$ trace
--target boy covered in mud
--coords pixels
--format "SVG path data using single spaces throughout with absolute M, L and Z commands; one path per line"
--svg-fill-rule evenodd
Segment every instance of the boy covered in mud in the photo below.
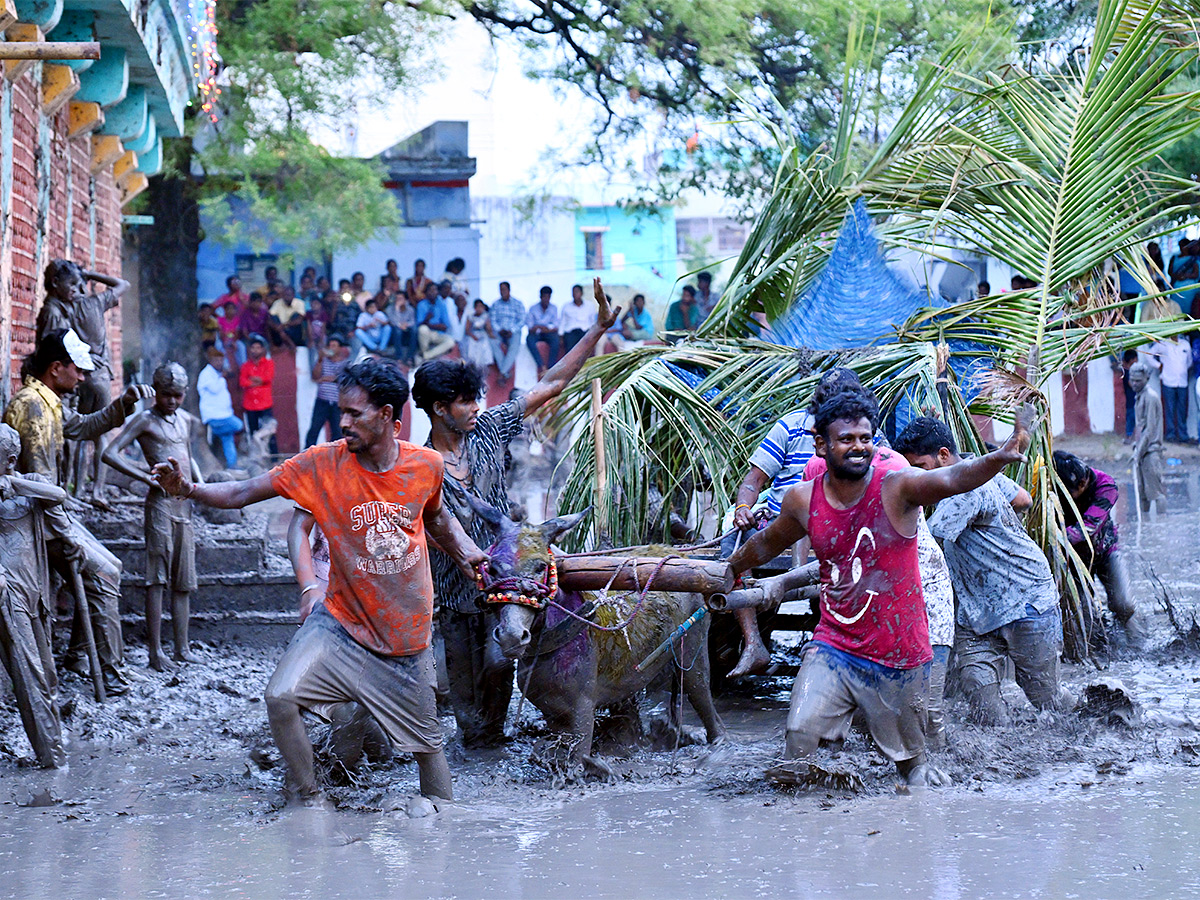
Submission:
M 940 503 L 929 519 L 929 529 L 942 543 L 958 602 L 954 647 L 961 684 L 969 702 L 973 718 L 982 725 L 1005 725 L 1010 721 L 999 689 L 1006 662 L 1012 660 L 1017 682 L 1036 709 L 1070 710 L 1075 698 L 1059 682 L 1059 656 L 1063 637 L 1058 589 L 1043 551 L 1029 536 L 1013 507 L 1025 508 L 1033 502 L 1026 491 L 997 471 L 989 480 Z M 975 460 L 959 455 L 954 438 L 945 424 L 925 416 L 913 420 L 894 444 L 912 465 L 938 474 Z
M 146 553 L 146 612 L 147 642 L 150 667 L 162 672 L 174 669 L 174 665 L 166 659 L 161 646 L 161 623 L 164 593 L 170 588 L 175 661 L 190 661 L 188 630 L 190 611 L 189 594 L 196 589 L 195 542 L 189 501 L 165 494 L 151 475 L 150 468 L 171 458 L 183 460 L 196 483 L 204 483 L 199 468 L 190 451 L 190 442 L 197 421 L 181 407 L 188 384 L 186 372 L 178 363 L 168 362 L 156 368 L 152 380 L 155 396 L 154 406 L 136 415 L 103 453 L 104 462 L 116 470 L 149 486 L 145 507 L 144 530 Z M 123 452 L 135 440 L 147 463 L 143 465 L 126 457 Z
M 1134 443 L 1132 454 L 1134 473 L 1142 512 L 1165 512 L 1165 494 L 1162 481 L 1163 465 L 1162 451 L 1164 428 L 1162 405 L 1160 395 L 1149 385 L 1151 374 L 1150 367 L 1139 361 L 1130 367 L 1128 377 L 1129 385 L 1136 395 Z
M 396 750 L 415 754 L 423 796 L 450 799 L 454 794 L 436 707 L 432 637 L 433 587 L 427 551 L 427 534 L 467 573 L 474 573 L 487 559 L 442 502 L 443 462 L 436 452 L 396 439 L 395 430 L 408 395 L 407 379 L 394 365 L 372 359 L 347 368 L 338 379 L 343 439 L 313 447 L 261 475 L 239 482 L 195 484 L 186 477 L 177 458 L 155 465 L 153 475 L 165 493 L 222 508 L 237 508 L 282 495 L 310 512 L 330 544 L 330 580 L 327 591 L 290 642 L 267 687 L 265 700 L 271 729 L 286 765 L 285 792 L 291 802 L 327 806 L 316 779 L 312 747 L 300 712 L 315 705 L 357 701 L 382 726 Z
M 1020 459 L 1029 434 L 1021 421 L 1004 447 L 987 455 L 931 472 L 910 467 L 891 471 L 874 464 L 876 448 L 873 439 L 880 412 L 873 396 L 864 391 L 846 391 L 822 403 L 814 419 L 814 450 L 827 464 L 825 475 L 792 487 L 784 496 L 779 516 L 732 555 L 729 562 L 736 575 L 762 564 L 807 534 L 819 562 L 821 579 L 820 618 L 793 687 L 786 733 L 785 761 L 767 770 L 767 777 L 780 783 L 807 784 L 821 777 L 809 762 L 823 740 L 841 740 L 847 735 L 855 711 L 861 711 L 876 745 L 895 763 L 900 776 L 909 784 L 945 784 L 946 776 L 927 764 L 925 753 L 925 704 L 932 651 L 919 571 L 917 530 L 922 508 L 984 484 L 1006 465 Z
M 63 541 L 65 554 L 76 560 L 82 553 L 70 536 L 71 526 L 61 507 L 67 493 L 41 475 L 15 475 L 21 445 L 18 433 L 9 426 L 0 424 L 0 658 L 10 679 L 22 722 L 39 766 L 55 769 L 67 763 L 57 702 L 57 677 L 51 649 L 52 610 L 49 591 L 49 568 L 46 544 L 46 532 Z

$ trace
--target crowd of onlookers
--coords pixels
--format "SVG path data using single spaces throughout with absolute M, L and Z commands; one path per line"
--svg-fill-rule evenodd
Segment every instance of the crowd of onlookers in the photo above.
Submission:
M 499 282 L 498 297 L 489 303 L 471 296 L 463 258 L 454 258 L 438 278 L 429 277 L 424 260 L 416 260 L 411 274 L 403 278 L 394 259 L 388 259 L 375 291 L 368 288 L 365 273 L 358 272 L 334 285 L 310 266 L 300 274 L 298 290 L 280 277 L 276 266 L 266 268 L 264 283 L 248 291 L 236 274 L 226 280 L 227 293 L 198 308 L 207 367 L 198 380 L 202 419 L 217 440 L 229 466 L 236 460 L 234 438 L 245 428 L 252 434 L 272 415 L 271 387 L 275 372 L 271 355 L 276 348 L 307 348 L 310 375 L 316 386 L 311 422 L 302 445 L 318 443 L 326 425 L 330 436 L 337 435 L 337 377 L 349 363 L 366 355 L 393 359 L 407 368 L 450 353 L 492 370 L 492 380 L 501 387 L 512 386 L 518 355 L 527 347 L 541 375 L 574 347 L 597 318 L 590 285 L 572 285 L 569 300 L 558 305 L 551 285 L 541 287 L 537 301 L 528 306 L 512 294 L 508 281 Z M 644 294 L 637 293 L 596 352 L 613 352 L 665 337 L 666 332 L 695 331 L 719 301 L 709 272 L 701 272 L 669 307 L 661 330 L 657 328 Z

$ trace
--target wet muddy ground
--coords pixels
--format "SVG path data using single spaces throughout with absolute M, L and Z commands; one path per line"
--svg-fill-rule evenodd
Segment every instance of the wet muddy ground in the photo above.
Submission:
M 1158 602 L 1165 585 L 1185 629 L 1200 611 L 1200 464 L 1189 458 L 1167 469 L 1171 511 L 1139 526 L 1128 503 L 1118 511 L 1139 604 L 1152 623 L 1146 652 L 1121 652 L 1098 664 L 1065 666 L 1064 679 L 1077 692 L 1097 678 L 1119 679 L 1140 705 L 1131 724 L 1067 714 L 1036 714 L 1011 683 L 1005 689 L 1017 719 L 1011 729 L 965 725 L 961 703 L 949 703 L 949 747 L 933 759 L 954 777 L 954 787 L 905 793 L 897 790 L 892 768 L 855 733 L 825 764 L 858 772 L 866 783 L 861 791 L 771 788 L 760 775 L 781 749 L 789 681 L 765 678 L 731 688 L 717 699 L 731 738 L 721 746 L 658 744 L 626 753 L 607 748 L 615 775 L 606 781 L 565 778 L 540 764 L 547 741 L 535 710 L 513 700 L 513 742 L 498 750 L 467 753 L 452 740 L 448 751 L 458 802 L 435 810 L 416 800 L 416 765 L 404 759 L 362 772 L 354 784 L 330 785 L 337 812 L 279 809 L 280 775 L 260 697 L 281 648 L 250 648 L 231 642 L 201 646 L 197 662 L 170 676 L 148 672 L 142 647 L 130 647 L 131 694 L 97 707 L 82 680 L 66 675 L 70 770 L 48 773 L 24 765 L 29 751 L 12 707 L 0 708 L 0 894 L 26 898 L 225 897 L 712 897 L 781 895 L 823 897 L 1162 897 L 1200 894 L 1195 852 L 1200 806 L 1200 649 L 1180 641 Z M 661 716 L 665 695 L 648 697 L 643 716 L 649 723 Z M 795 655 L 781 639 L 779 656 Z

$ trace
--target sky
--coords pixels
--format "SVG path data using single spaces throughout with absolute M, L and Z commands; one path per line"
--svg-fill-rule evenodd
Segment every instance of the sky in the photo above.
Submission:
M 467 120 L 469 124 L 469 153 L 477 159 L 477 173 L 470 182 L 474 196 L 503 196 L 537 194 L 567 195 L 587 204 L 613 203 L 625 194 L 629 186 L 613 182 L 597 168 L 562 171 L 546 161 L 562 154 L 555 152 L 589 136 L 592 119 L 590 101 L 572 88 L 526 77 L 519 50 L 510 42 L 493 42 L 484 27 L 466 16 L 448 26 L 437 44 L 454 50 L 444 54 L 440 74 L 396 96 L 385 111 L 359 115 L 353 140 L 342 134 L 339 151 L 369 158 L 438 120 Z M 727 211 L 721 197 L 687 197 L 688 215 L 720 215 Z

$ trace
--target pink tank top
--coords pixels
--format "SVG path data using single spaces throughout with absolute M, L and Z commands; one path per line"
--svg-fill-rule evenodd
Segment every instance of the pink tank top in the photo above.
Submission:
M 887 472 L 882 466 L 874 465 L 865 495 L 851 508 L 842 510 L 829 505 L 824 489 L 824 476 L 813 481 L 808 528 L 814 553 L 819 560 L 821 580 L 820 619 L 813 638 L 848 653 L 896 669 L 910 669 L 932 660 L 926 609 L 921 586 L 916 537 L 904 537 L 895 530 L 887 516 L 882 499 L 882 485 Z

